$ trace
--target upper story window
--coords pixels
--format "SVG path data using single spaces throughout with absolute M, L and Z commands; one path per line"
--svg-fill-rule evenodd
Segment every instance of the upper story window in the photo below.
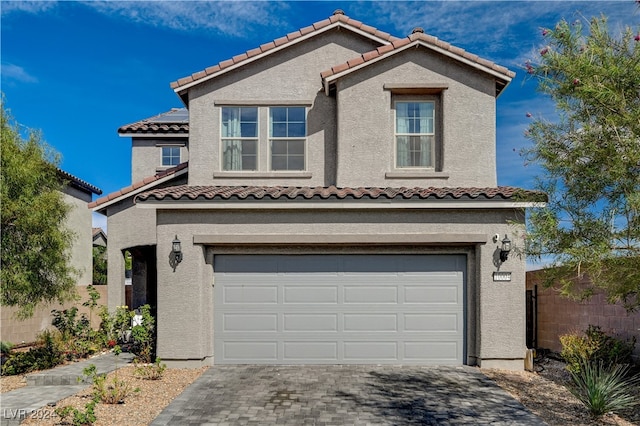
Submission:
M 177 146 L 163 146 L 161 150 L 161 166 L 166 167 L 176 166 L 176 165 L 180 164 L 181 147 Z
M 435 120 L 435 102 L 429 101 L 403 102 L 395 102 L 395 132 L 396 154 L 396 168 L 434 168 L 435 132 L 434 126 Z
M 271 170 L 277 171 L 284 170 L 305 170 L 305 148 L 306 126 L 306 109 L 303 107 L 270 107 L 270 126 L 269 133 L 270 139 L 271 157 L 270 162 L 271 166 Z
M 258 144 L 258 107 L 223 107 L 221 117 L 222 158 L 223 170 L 233 171 L 246 170 L 257 170 Z

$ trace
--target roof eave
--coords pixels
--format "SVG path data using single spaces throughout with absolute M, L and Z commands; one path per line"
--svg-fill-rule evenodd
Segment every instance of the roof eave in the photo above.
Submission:
M 325 32 L 338 28 L 345 28 L 358 34 L 378 42 L 383 45 L 387 45 L 392 42 L 384 39 L 355 27 L 349 25 L 339 20 L 281 45 L 272 48 L 261 53 L 224 68 L 218 71 L 183 85 L 179 85 L 173 88 L 174 92 L 179 96 L 185 105 L 188 105 L 188 98 L 187 93 L 189 89 L 226 73 L 256 61 L 277 52 L 285 49 L 314 37 Z

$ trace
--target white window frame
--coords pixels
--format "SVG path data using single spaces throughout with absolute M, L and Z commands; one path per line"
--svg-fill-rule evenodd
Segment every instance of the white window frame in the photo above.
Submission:
M 220 115 L 219 120 L 220 153 L 219 157 L 220 159 L 220 170 L 227 172 L 255 172 L 260 170 L 260 136 L 261 132 L 260 107 L 255 105 L 227 105 L 229 106 L 221 105 L 219 111 Z M 226 108 L 231 108 L 236 109 L 249 108 L 256 109 L 256 137 L 223 137 L 223 110 Z M 255 162 L 255 169 L 240 169 L 236 170 L 232 169 L 225 169 L 225 165 L 224 150 L 225 142 L 230 140 L 251 141 L 255 141 L 256 145 Z
M 302 172 L 307 170 L 307 160 L 308 156 L 307 149 L 307 119 L 308 109 L 306 106 L 296 105 L 273 105 L 268 107 L 269 126 L 268 131 L 269 138 L 268 139 L 269 153 L 268 157 L 269 171 L 276 172 Z M 272 126 L 273 122 L 272 117 L 272 108 L 300 108 L 304 109 L 304 136 L 300 137 L 299 136 L 293 137 L 274 137 L 272 134 Z M 301 141 L 303 146 L 303 151 L 302 155 L 303 159 L 303 169 L 279 169 L 275 170 L 273 167 L 273 141 Z M 286 123 L 289 123 L 288 119 Z
M 407 98 L 403 99 L 394 100 L 393 107 L 393 115 L 394 137 L 393 147 L 394 151 L 393 160 L 394 169 L 403 170 L 435 170 L 437 137 L 438 131 L 437 127 L 438 123 L 438 101 L 431 99 Z M 433 114 L 432 118 L 433 126 L 432 132 L 428 133 L 399 133 L 397 127 L 397 105 L 404 103 L 419 103 L 432 104 L 432 108 Z M 432 142 L 430 148 L 430 164 L 425 166 L 399 166 L 398 161 L 398 136 L 427 136 L 432 138 Z
M 180 145 L 161 145 L 160 148 L 160 163 L 161 167 L 174 167 L 180 164 L 182 159 L 182 150 Z M 165 159 L 164 150 L 165 148 L 176 149 L 177 147 L 178 151 L 178 163 L 176 164 L 164 164 L 164 157 Z M 169 158 L 174 158 L 174 156 L 169 156 Z

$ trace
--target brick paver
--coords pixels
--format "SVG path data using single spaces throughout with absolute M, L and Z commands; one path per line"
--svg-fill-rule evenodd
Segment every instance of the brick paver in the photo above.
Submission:
M 152 426 L 177 425 L 446 425 L 542 425 L 546 424 L 473 367 L 340 366 L 213 366 L 167 407 L 153 422 Z

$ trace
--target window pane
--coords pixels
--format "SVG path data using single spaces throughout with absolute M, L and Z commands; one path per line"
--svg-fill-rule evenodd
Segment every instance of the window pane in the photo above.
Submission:
M 271 118 L 273 122 L 286 122 L 287 120 L 287 108 L 283 107 L 273 107 L 269 110 L 271 110 Z
M 396 141 L 397 152 L 396 155 L 396 167 L 400 168 L 405 167 L 433 167 L 432 156 L 433 136 L 397 136 Z
M 302 137 L 306 136 L 305 133 L 305 123 L 291 123 L 288 128 L 288 132 L 287 136 L 290 137 Z
M 293 155 L 304 155 L 304 141 L 288 141 L 288 154 Z
M 272 156 L 272 170 L 286 170 L 287 161 L 286 156 Z
M 275 121 L 272 125 L 272 131 L 271 136 L 274 137 L 286 137 L 287 135 L 287 128 L 286 123 L 275 123 Z
M 174 166 L 180 164 L 180 147 L 162 147 L 162 159 L 161 166 Z
M 302 156 L 292 156 L 294 157 L 289 157 L 288 168 L 288 170 L 304 170 L 304 157 Z
M 435 106 L 434 102 L 397 102 L 395 106 L 396 110 L 396 132 L 401 134 L 405 133 L 428 134 L 434 133 L 434 110 Z
M 242 107 L 241 110 L 241 121 L 246 122 L 257 122 L 257 108 L 255 107 Z
M 257 137 L 257 108 L 253 107 L 223 107 L 221 115 L 221 131 L 222 137 Z
M 304 122 L 305 120 L 305 108 L 303 107 L 292 107 L 288 108 L 288 121 L 291 122 Z
M 286 155 L 287 153 L 287 145 L 286 141 L 278 140 L 274 140 L 276 141 L 272 141 L 272 154 L 275 155 Z
M 241 123 L 240 128 L 241 126 L 241 133 L 237 136 L 246 137 L 256 137 L 257 135 L 257 128 L 256 123 Z
M 223 170 L 255 170 L 256 166 L 257 146 L 256 141 L 228 140 L 223 141 Z
M 242 170 L 257 170 L 256 157 L 256 156 L 243 155 L 242 162 Z

